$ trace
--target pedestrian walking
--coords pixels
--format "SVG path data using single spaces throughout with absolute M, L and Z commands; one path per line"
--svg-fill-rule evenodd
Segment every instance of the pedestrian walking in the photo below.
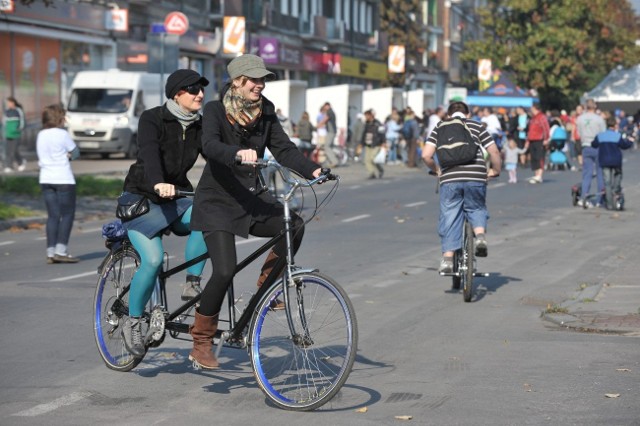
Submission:
M 380 121 L 376 119 L 373 111 L 370 109 L 364 112 L 365 120 L 363 133 L 361 141 L 364 151 L 364 163 L 369 175 L 368 179 L 382 178 L 384 173 L 384 169 L 383 165 L 374 161 L 376 156 L 382 148 L 385 142 L 385 130 L 384 125 Z
M 503 148 L 504 155 L 505 169 L 508 171 L 509 177 L 508 183 L 517 183 L 517 172 L 519 156 L 527 151 L 525 148 L 519 148 L 515 139 L 511 137 L 508 141 Z
M 596 192 L 600 194 L 604 189 L 604 182 L 601 169 L 598 163 L 598 150 L 591 145 L 596 136 L 607 129 L 606 124 L 601 115 L 596 112 L 597 108 L 597 103 L 592 99 L 588 99 L 586 105 L 586 112 L 582 113 L 577 119 L 576 123 L 577 131 L 579 135 L 582 149 L 582 168 L 581 205 L 587 203 L 592 180 L 595 174 L 597 183 Z M 602 201 L 600 195 L 596 196 L 596 206 Z
M 315 128 L 310 121 L 309 115 L 307 111 L 304 111 L 296 127 L 297 135 L 300 141 L 300 143 L 298 147 L 305 156 L 308 159 L 314 149 L 312 142 L 313 138 L 313 133 L 316 129 Z
M 11 173 L 15 171 L 24 171 L 26 168 L 26 161 L 21 155 L 19 151 L 19 145 L 22 134 L 25 127 L 25 119 L 23 110 L 21 104 L 13 97 L 7 97 L 5 104 L 5 111 L 3 117 L 4 138 L 6 142 L 4 162 L 4 173 Z
M 39 182 L 47 210 L 46 237 L 47 244 L 46 253 L 47 264 L 66 263 L 75 263 L 80 260 L 68 253 L 68 245 L 75 215 L 76 201 L 76 183 L 69 161 L 79 157 L 79 150 L 65 128 L 65 111 L 59 103 L 45 107 L 42 116 L 42 123 L 43 129 L 37 134 L 36 147 L 39 168 Z
M 400 121 L 400 116 L 396 110 L 391 113 L 390 117 L 385 124 L 386 131 L 385 135 L 387 146 L 388 152 L 387 162 L 391 165 L 399 164 L 397 152 L 398 148 L 398 143 L 400 136 L 402 128 L 403 127 Z
M 532 105 L 531 110 L 532 116 L 529 122 L 527 137 L 527 144 L 530 154 L 531 168 L 534 174 L 528 182 L 532 184 L 538 184 L 543 182 L 543 176 L 545 165 L 546 148 L 549 142 L 550 134 L 550 130 L 547 117 L 541 109 L 540 104 L 536 102 Z

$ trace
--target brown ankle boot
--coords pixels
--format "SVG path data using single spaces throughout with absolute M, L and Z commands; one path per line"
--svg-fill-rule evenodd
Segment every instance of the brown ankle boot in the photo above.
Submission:
M 279 257 L 272 249 L 268 255 L 262 267 L 260 275 L 257 282 L 257 287 L 260 288 L 266 279 L 273 269 Z
M 189 328 L 189 332 L 193 338 L 193 348 L 189 355 L 189 360 L 197 362 L 203 369 L 215 369 L 220 366 L 212 351 L 213 339 L 217 330 L 218 322 L 218 314 L 211 316 L 206 316 L 199 314 L 196 309 L 194 323 Z
M 272 249 L 268 255 L 262 267 L 260 275 L 257 282 L 257 287 L 259 288 L 262 286 L 273 269 L 279 257 Z M 281 310 L 285 308 L 284 302 L 278 299 L 274 299 L 271 303 L 271 309 L 276 310 Z

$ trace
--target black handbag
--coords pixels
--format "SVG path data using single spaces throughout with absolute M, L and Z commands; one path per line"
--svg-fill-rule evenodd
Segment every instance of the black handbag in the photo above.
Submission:
M 132 193 L 126 193 L 118 197 L 118 202 L 116 210 L 116 217 L 120 219 L 124 222 L 134 219 L 145 214 L 149 211 L 149 201 L 145 196 Z

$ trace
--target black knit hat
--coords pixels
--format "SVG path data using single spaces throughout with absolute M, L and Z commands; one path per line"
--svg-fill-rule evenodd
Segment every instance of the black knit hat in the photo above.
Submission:
M 168 78 L 165 87 L 165 93 L 167 98 L 171 99 L 184 87 L 198 83 L 206 87 L 210 82 L 195 71 L 188 69 L 179 69 L 172 73 Z

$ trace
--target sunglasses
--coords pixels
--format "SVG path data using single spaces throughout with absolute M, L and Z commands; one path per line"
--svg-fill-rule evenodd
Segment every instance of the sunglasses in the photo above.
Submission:
M 192 95 L 197 95 L 202 91 L 204 90 L 204 86 L 201 84 L 194 84 L 192 85 L 186 86 L 181 89 Z

